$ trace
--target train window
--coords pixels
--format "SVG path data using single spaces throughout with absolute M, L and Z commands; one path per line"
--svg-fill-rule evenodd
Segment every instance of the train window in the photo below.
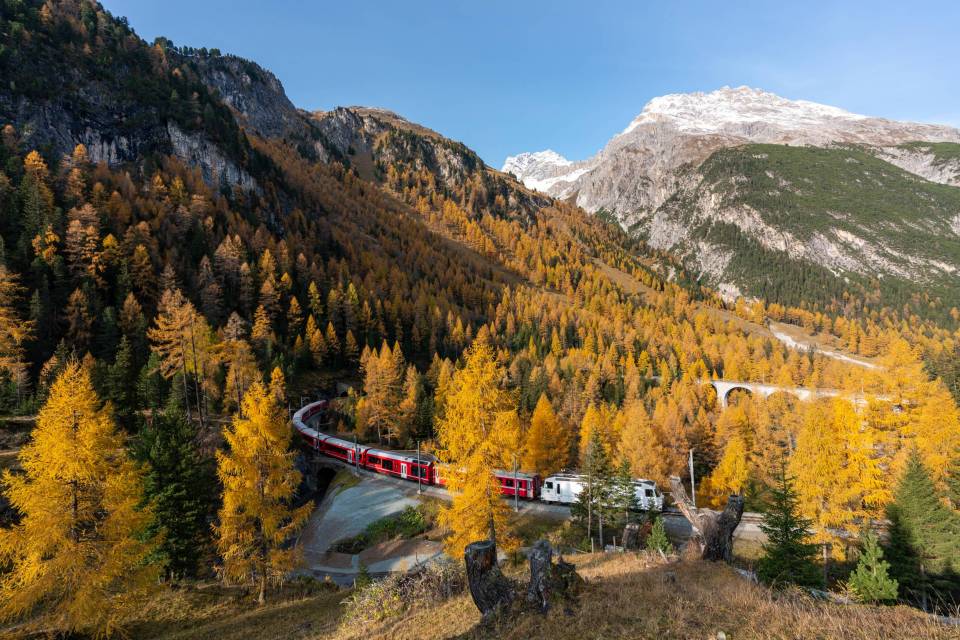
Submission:
M 385 470 L 392 471 L 393 469 L 393 462 L 390 460 L 386 459 L 382 459 L 381 462 L 381 467 Z
M 508 478 L 509 479 L 504 479 L 504 486 L 507 487 L 513 487 L 514 485 L 513 480 Z
M 545 486 L 546 489 L 551 490 L 553 489 L 553 483 L 551 482 L 546 482 L 544 486 Z
M 654 496 L 654 493 L 652 489 L 646 489 L 645 492 L 645 496 L 651 498 Z

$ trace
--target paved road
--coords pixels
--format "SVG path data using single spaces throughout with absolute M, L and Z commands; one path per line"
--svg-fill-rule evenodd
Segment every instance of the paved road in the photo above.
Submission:
M 299 543 L 304 555 L 304 566 L 299 572 L 318 578 L 328 578 L 344 586 L 350 586 L 363 563 L 371 576 L 379 576 L 395 571 L 409 569 L 442 554 L 440 543 L 424 541 L 406 541 L 382 544 L 354 555 L 330 551 L 331 546 L 339 540 L 359 534 L 370 524 L 382 518 L 398 513 L 407 507 L 417 505 L 420 500 L 415 491 L 381 476 L 364 475 L 358 484 L 347 488 L 332 486 L 312 514 L 301 535 Z
M 391 487 L 402 500 L 416 499 L 418 495 L 418 485 L 414 482 L 386 476 L 352 466 L 333 459 L 323 458 L 323 463 L 339 468 L 347 468 L 352 470 L 362 478 L 379 481 L 376 486 Z M 561 522 L 570 518 L 570 508 L 564 505 L 549 504 L 537 501 L 519 500 L 519 512 L 534 514 L 539 517 Z M 667 534 L 675 544 L 684 543 L 690 536 L 692 531 L 689 522 L 677 511 L 668 510 L 663 513 Z M 764 537 L 758 526 L 758 518 L 756 514 L 745 514 L 735 533 L 735 539 L 746 540 L 763 540 Z M 450 494 L 442 488 L 430 485 L 424 485 L 419 488 L 423 495 L 446 501 L 452 500 Z M 375 493 L 367 499 L 371 501 L 379 499 L 379 495 Z M 363 494 L 357 494 L 357 498 L 363 503 Z M 404 502 L 396 511 L 401 510 L 409 502 Z M 506 497 L 509 501 L 513 507 L 514 499 Z M 338 538 L 354 534 L 342 534 Z M 375 503 L 372 508 L 380 508 Z

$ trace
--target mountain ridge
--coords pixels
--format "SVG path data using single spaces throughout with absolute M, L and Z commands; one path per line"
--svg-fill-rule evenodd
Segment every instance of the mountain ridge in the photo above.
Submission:
M 686 266 L 731 298 L 741 295 L 758 296 L 770 290 L 729 269 L 736 250 L 733 245 L 749 242 L 758 246 L 743 251 L 775 251 L 786 262 L 804 263 L 836 278 L 882 279 L 917 284 L 943 283 L 941 288 L 954 300 L 959 297 L 947 281 L 960 265 L 948 246 L 958 235 L 953 188 L 960 187 L 960 130 L 951 127 L 874 118 L 807 101 L 789 100 L 763 90 L 727 87 L 710 93 L 673 94 L 655 99 L 596 155 L 580 162 L 538 153 L 509 157 L 504 166 L 528 186 L 571 201 L 591 212 L 610 212 L 620 224 L 656 249 L 678 254 Z M 789 149 L 789 179 L 744 157 L 740 161 L 742 171 L 725 175 L 735 191 L 745 192 L 740 202 L 730 198 L 728 184 L 707 184 L 707 169 L 719 156 L 733 149 L 750 149 L 752 145 L 772 145 Z M 809 201 L 800 218 L 777 220 L 775 212 L 813 177 L 820 182 L 829 181 L 839 202 L 848 208 L 838 211 Z M 850 196 L 863 182 L 877 182 L 877 176 L 888 176 L 884 200 L 896 202 L 899 208 L 882 220 L 859 207 Z M 927 261 L 902 251 L 905 229 L 929 227 L 925 241 L 915 243 L 926 256 L 930 246 L 940 251 Z M 908 178 L 894 177 L 899 169 L 919 180 L 944 187 L 942 205 L 935 213 L 928 208 L 930 189 Z M 869 163 L 858 176 L 841 170 L 824 175 L 821 160 L 840 170 L 838 162 Z M 804 155 L 803 148 L 824 149 L 838 158 Z M 848 218 L 853 224 L 825 227 L 824 220 Z M 734 242 L 724 224 L 733 224 L 744 240 Z M 763 183 L 766 192 L 753 197 L 746 193 Z M 815 237 L 801 231 L 797 223 L 819 231 Z M 830 181 L 831 175 L 847 174 L 848 182 Z M 820 189 L 824 203 L 833 196 Z M 927 218 L 911 219 L 921 211 Z

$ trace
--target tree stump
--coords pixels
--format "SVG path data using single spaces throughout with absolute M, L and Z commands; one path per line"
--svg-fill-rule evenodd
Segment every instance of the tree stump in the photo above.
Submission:
M 698 509 L 689 500 L 679 477 L 670 477 L 672 494 L 678 507 L 693 529 L 693 538 L 700 545 L 701 556 L 704 560 L 729 562 L 732 560 L 733 534 L 740 522 L 744 508 L 744 500 L 742 496 L 730 495 L 725 509 L 721 512 L 709 509 Z
M 732 561 L 733 534 L 741 520 L 744 509 L 744 498 L 739 495 L 730 495 L 726 506 L 723 511 L 719 513 L 712 511 L 704 523 L 704 541 L 703 556 L 704 560 L 718 561 L 722 560 L 728 563 Z
M 640 547 L 640 533 L 641 529 L 639 523 L 632 522 L 625 525 L 622 536 L 622 542 L 624 550 L 638 550 Z
M 529 554 L 530 572 L 530 580 L 527 591 L 527 602 L 545 612 L 549 604 L 550 581 L 552 570 L 552 547 L 546 540 L 540 540 L 532 548 Z
M 530 566 L 530 580 L 527 591 L 527 602 L 544 614 L 548 610 L 551 600 L 561 599 L 569 603 L 583 579 L 576 572 L 574 566 L 560 558 L 556 564 L 552 562 L 553 549 L 547 540 L 540 540 L 534 545 L 529 554 Z
M 490 540 L 484 540 L 469 544 L 465 549 L 465 559 L 467 579 L 472 598 L 483 616 L 487 616 L 503 606 L 508 605 L 514 599 L 514 589 L 509 580 L 502 574 L 497 563 L 496 544 Z
M 567 614 L 570 615 L 574 612 L 570 606 L 574 596 L 579 590 L 584 581 L 582 577 L 576 572 L 574 565 L 563 560 L 562 555 L 556 564 L 552 566 L 552 577 L 551 584 L 554 591 L 560 594 L 567 605 L 565 609 Z

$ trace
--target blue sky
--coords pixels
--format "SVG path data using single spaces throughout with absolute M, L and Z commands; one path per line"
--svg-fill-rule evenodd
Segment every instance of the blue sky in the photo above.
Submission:
M 342 0 L 335 2 L 280 0 L 102 0 L 111 13 L 127 16 L 135 30 L 148 41 L 161 34 L 181 45 L 214 47 L 252 59 L 277 74 L 295 105 L 312 110 L 352 104 L 385 107 L 471 146 L 490 164 L 499 167 L 507 154 L 551 148 L 574 160 L 588 157 L 628 124 L 650 98 L 672 92 L 709 91 L 725 85 L 758 87 L 787 97 L 814 100 L 870 115 L 960 125 L 960 37 L 960 3 L 683 1 L 664 2 L 583 0 L 384 1 Z

